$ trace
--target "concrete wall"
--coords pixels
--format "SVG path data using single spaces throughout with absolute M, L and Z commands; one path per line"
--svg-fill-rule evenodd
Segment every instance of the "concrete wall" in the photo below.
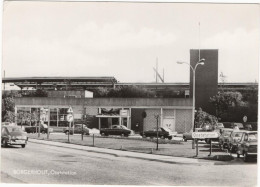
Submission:
M 85 96 L 85 91 L 60 91 L 54 90 L 56 91 L 48 91 L 48 97 L 62 97 L 64 98 L 66 96 L 75 96 L 77 98 L 84 98 Z
M 47 105 L 45 106 L 51 105 L 72 106 L 78 105 L 91 106 L 98 106 L 103 107 L 107 106 L 112 107 L 116 106 L 125 107 L 139 107 L 141 108 L 145 106 L 154 107 L 160 107 L 162 106 L 167 107 L 183 108 L 183 109 L 187 108 L 191 108 L 192 104 L 192 99 L 188 98 L 86 98 L 59 98 L 37 97 L 39 98 L 33 97 L 28 98 L 22 97 L 24 98 L 15 98 L 15 104 L 18 105 Z

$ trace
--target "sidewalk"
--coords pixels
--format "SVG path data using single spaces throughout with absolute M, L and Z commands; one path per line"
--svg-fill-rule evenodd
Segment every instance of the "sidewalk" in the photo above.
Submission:
M 158 155 L 142 153 L 133 152 L 121 150 L 115 150 L 103 148 L 99 148 L 95 147 L 78 145 L 73 144 L 65 143 L 50 141 L 33 139 L 29 139 L 29 142 L 42 144 L 60 147 L 75 149 L 79 150 L 83 150 L 85 151 L 98 153 L 107 154 L 113 155 L 119 157 L 124 157 L 140 159 L 154 161 L 167 163 L 178 164 L 185 164 L 206 165 L 214 165 L 216 161 L 212 161 L 200 159 L 191 158 L 177 157 L 170 156 Z

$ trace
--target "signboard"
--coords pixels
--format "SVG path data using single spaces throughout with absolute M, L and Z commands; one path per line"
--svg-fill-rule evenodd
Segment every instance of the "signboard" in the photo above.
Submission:
M 192 138 L 200 139 L 213 138 L 217 138 L 221 135 L 217 132 L 192 132 Z
M 73 115 L 72 114 L 68 114 L 67 116 L 67 120 L 68 122 L 72 122 L 73 120 Z
M 244 116 L 243 119 L 244 122 L 247 122 L 247 116 Z
M 73 113 L 72 107 L 69 107 L 69 108 L 67 112 L 68 113 Z
M 128 116 L 128 110 L 120 110 L 120 115 L 123 116 Z

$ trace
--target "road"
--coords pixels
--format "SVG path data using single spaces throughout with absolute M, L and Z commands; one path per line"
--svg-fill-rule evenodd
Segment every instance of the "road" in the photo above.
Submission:
M 65 184 L 114 185 L 187 185 L 197 186 L 202 185 L 228 186 L 233 185 L 238 186 L 255 186 L 257 177 L 257 165 L 255 162 L 249 163 L 244 163 L 240 160 L 236 160 L 231 162 L 224 162 L 211 161 L 222 164 L 208 165 L 172 164 L 146 160 L 122 157 L 118 157 L 111 155 L 84 151 L 29 142 L 26 148 L 15 147 L 1 148 L 1 182 L 6 183 L 13 182 L 11 183 Z

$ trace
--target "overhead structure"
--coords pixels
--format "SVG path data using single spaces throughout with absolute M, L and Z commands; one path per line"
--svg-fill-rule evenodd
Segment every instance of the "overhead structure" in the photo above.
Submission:
M 113 88 L 118 81 L 113 77 L 7 77 L 2 79 L 2 83 L 12 83 L 22 89 L 25 88 L 35 88 L 33 89 L 42 88 L 48 90 L 84 90 L 86 89 L 91 90 L 96 88 L 97 87 L 108 87 Z

